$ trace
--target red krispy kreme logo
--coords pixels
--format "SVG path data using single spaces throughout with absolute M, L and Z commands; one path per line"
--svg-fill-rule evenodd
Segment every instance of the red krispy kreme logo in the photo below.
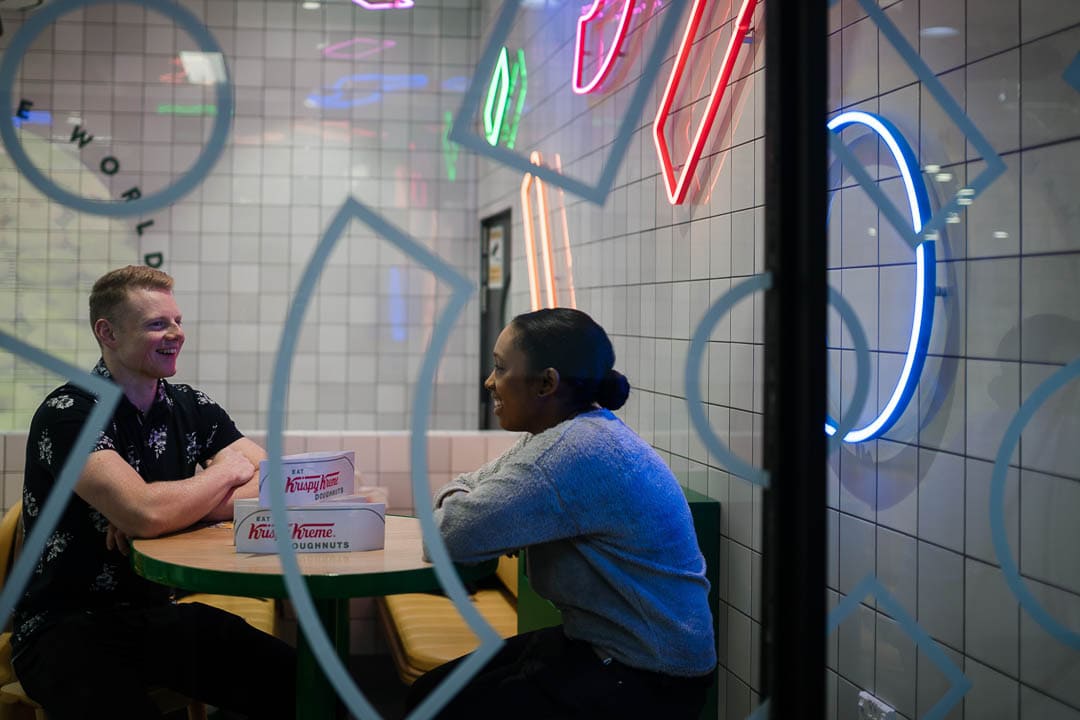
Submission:
M 334 535 L 334 528 L 336 524 L 332 523 L 290 523 L 292 540 L 319 539 L 332 539 Z M 254 540 L 275 539 L 274 527 L 272 523 L 253 523 L 249 528 L 248 540 Z
M 270 523 L 254 523 L 250 526 L 248 540 L 269 539 L 274 539 L 275 535 L 273 525 Z
M 333 471 L 324 475 L 319 474 L 292 477 L 286 478 L 286 492 L 290 493 L 305 492 L 311 493 L 321 491 L 338 486 L 340 483 L 340 471 Z
M 333 538 L 335 523 L 297 523 L 292 525 L 292 540 L 318 539 L 328 539 Z

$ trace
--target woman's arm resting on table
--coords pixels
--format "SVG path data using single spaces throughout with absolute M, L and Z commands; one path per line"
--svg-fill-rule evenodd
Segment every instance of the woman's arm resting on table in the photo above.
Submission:
M 434 512 L 436 524 L 452 559 L 457 562 L 473 563 L 497 557 L 527 546 L 580 535 L 581 530 L 570 516 L 550 482 L 533 466 L 511 466 L 486 479 L 473 489 L 447 494 L 442 498 L 441 507 Z
M 249 459 L 229 446 L 217 454 L 212 467 L 187 479 L 147 483 L 115 450 L 99 450 L 90 454 L 75 486 L 76 494 L 106 517 L 114 527 L 129 537 L 153 537 L 185 528 L 202 519 L 240 487 L 250 482 L 255 471 Z

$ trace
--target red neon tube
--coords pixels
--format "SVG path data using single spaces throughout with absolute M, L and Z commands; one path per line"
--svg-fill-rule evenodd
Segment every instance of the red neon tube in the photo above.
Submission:
M 677 180 L 669 149 L 664 134 L 664 130 L 678 86 L 682 79 L 693 40 L 696 35 L 706 4 L 706 0 L 695 0 L 681 45 L 654 122 L 653 131 L 655 144 L 661 164 L 669 202 L 673 205 L 682 204 L 685 200 L 689 185 L 689 180 L 694 174 L 720 105 L 748 30 L 758 0 L 743 0 L 721 67 L 708 102 L 706 110 L 695 135 L 681 172 Z

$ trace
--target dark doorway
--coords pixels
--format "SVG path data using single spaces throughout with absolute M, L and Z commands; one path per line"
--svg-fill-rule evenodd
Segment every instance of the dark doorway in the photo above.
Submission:
M 511 246 L 511 212 L 508 208 L 504 212 L 482 219 L 481 224 L 480 321 L 480 388 L 479 429 L 496 429 L 500 426 L 492 410 L 489 393 L 483 388 L 483 382 L 490 374 L 493 368 L 492 350 L 500 332 L 506 323 L 506 306 L 509 295 Z

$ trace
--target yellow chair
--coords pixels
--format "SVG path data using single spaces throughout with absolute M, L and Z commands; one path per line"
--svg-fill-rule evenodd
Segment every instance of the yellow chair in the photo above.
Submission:
M 479 640 L 462 618 L 448 597 L 431 593 L 407 593 L 376 598 L 376 607 L 398 675 L 404 684 L 411 685 L 422 675 L 436 667 L 475 650 L 479 645 Z M 482 588 L 469 597 L 477 610 L 502 638 L 508 638 L 518 633 L 518 559 L 505 557 L 500 558 L 496 573 L 497 587 Z
M 45 720 L 46 716 L 41 706 L 28 696 L 15 676 L 11 663 L 11 631 L 0 633 L 0 720 L 21 720 L 25 718 Z M 201 602 L 239 615 L 256 628 L 276 635 L 277 625 L 276 603 L 272 600 L 204 594 L 194 594 L 184 598 L 179 602 Z M 0 586 L 4 583 L 22 546 L 21 501 L 7 511 L 0 520 Z M 206 720 L 206 706 L 165 688 L 152 690 L 152 697 L 163 712 L 171 712 L 186 707 L 189 720 Z

